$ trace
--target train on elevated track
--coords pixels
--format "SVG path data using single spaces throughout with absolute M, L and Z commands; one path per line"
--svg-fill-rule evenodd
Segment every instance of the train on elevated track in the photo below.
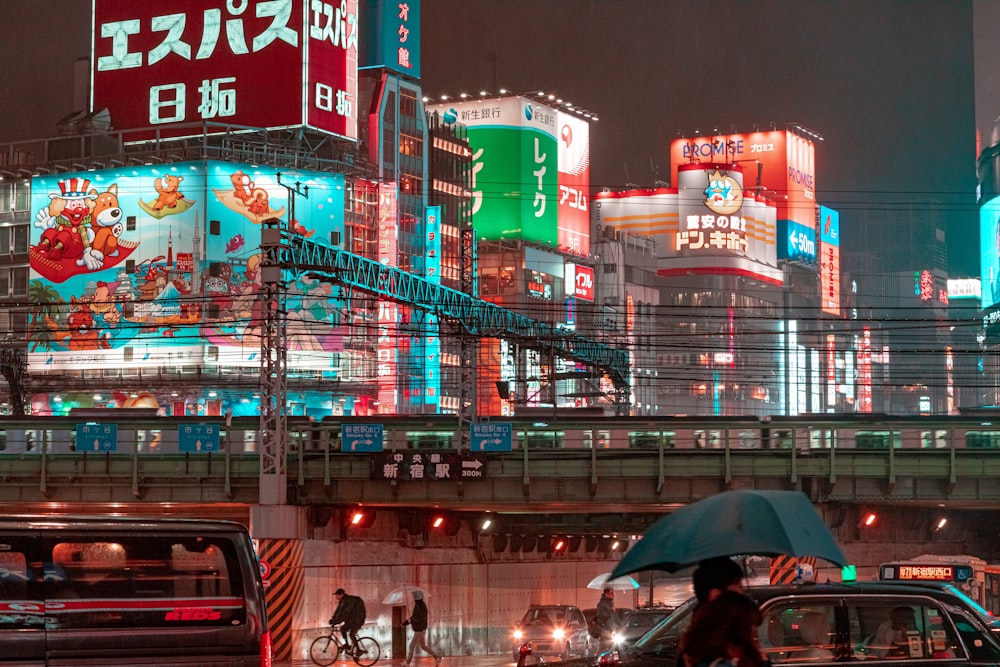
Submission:
M 602 417 L 561 412 L 557 414 L 491 418 L 481 420 L 511 424 L 511 449 L 661 449 L 668 450 L 727 449 L 733 450 L 902 449 L 1000 449 L 1000 413 L 959 416 L 897 416 L 869 414 L 756 417 Z M 250 455 L 260 452 L 260 419 L 253 417 L 161 417 L 122 410 L 57 417 L 0 417 L 0 454 L 67 453 L 110 451 L 120 453 L 170 453 Z M 341 451 L 341 428 L 343 424 L 382 424 L 384 450 L 410 449 L 445 450 L 461 448 L 462 438 L 456 415 L 381 416 L 323 418 L 288 417 L 289 452 Z M 100 438 L 78 444 L 80 437 L 90 438 L 98 427 L 114 427 L 114 442 Z M 210 435 L 192 449 L 191 432 Z

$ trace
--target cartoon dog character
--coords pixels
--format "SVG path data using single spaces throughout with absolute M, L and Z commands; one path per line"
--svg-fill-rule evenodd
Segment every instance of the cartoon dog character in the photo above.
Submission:
M 33 249 L 40 255 L 53 261 L 74 260 L 78 266 L 85 266 L 91 271 L 99 269 L 103 262 L 103 254 L 93 252 L 87 230 L 98 194 L 97 190 L 90 187 L 90 182 L 87 178 L 74 177 L 59 181 L 60 194 L 50 194 L 51 203 L 37 212 L 34 226 L 43 230 L 39 242 Z
M 230 176 L 234 188 L 233 195 L 245 204 L 249 204 L 253 197 L 253 191 L 255 187 L 255 183 L 251 181 L 249 176 L 243 173 L 242 170 L 239 170 Z
M 183 195 L 179 190 L 179 184 L 184 178 L 171 175 L 167 175 L 155 180 L 154 186 L 158 194 L 158 197 L 152 208 L 157 211 L 167 208 L 175 208 L 179 200 L 183 199 Z
M 99 255 L 102 260 L 106 257 L 119 255 L 118 240 L 124 229 L 122 224 L 123 212 L 119 206 L 117 185 L 112 183 L 106 191 L 97 195 L 91 215 L 91 226 L 87 233 L 95 255 Z
M 88 303 L 71 298 L 71 303 L 74 309 L 67 319 L 67 326 L 70 330 L 68 345 L 69 350 L 83 350 L 106 349 L 111 348 L 108 333 L 100 334 L 94 327 L 95 322 Z
M 252 193 L 252 201 L 248 201 L 247 204 L 248 211 L 256 215 L 263 215 L 269 211 L 269 197 L 267 192 L 262 188 L 255 188 Z

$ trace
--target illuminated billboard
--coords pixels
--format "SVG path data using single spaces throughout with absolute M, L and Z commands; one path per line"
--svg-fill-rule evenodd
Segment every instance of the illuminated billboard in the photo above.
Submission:
M 384 67 L 414 78 L 420 78 L 420 0 L 362 0 L 362 13 L 365 39 L 362 47 L 360 68 Z
M 585 256 L 590 252 L 590 205 L 589 123 L 585 120 L 568 113 L 557 111 L 559 187 L 558 200 L 558 247 Z
M 653 240 L 659 275 L 740 275 L 776 285 L 783 285 L 783 273 L 777 266 L 775 207 L 758 200 L 743 188 L 743 174 L 739 168 L 721 169 L 707 165 L 687 165 L 679 171 L 678 190 L 661 189 L 611 193 L 601 192 L 594 196 L 594 220 L 598 228 L 611 228 L 624 233 L 640 234 Z
M 823 312 L 837 316 L 841 313 L 840 281 L 841 277 L 840 252 L 839 212 L 821 205 L 819 209 L 820 221 L 820 268 L 821 308 Z
M 582 255 L 589 255 L 589 123 L 574 116 L 522 97 L 507 97 L 427 106 L 429 112 L 437 111 L 446 122 L 458 122 L 467 126 L 470 146 L 473 152 L 472 215 L 477 237 L 484 240 L 519 239 Z
M 261 304 L 260 298 L 260 223 L 270 217 L 286 218 L 288 192 L 278 184 L 275 173 L 245 165 L 210 161 L 133 167 L 33 178 L 31 203 L 36 222 L 31 231 L 29 254 L 30 269 L 29 368 L 40 370 L 154 367 L 259 366 Z M 290 281 L 288 303 L 288 367 L 331 370 L 334 354 L 342 349 L 338 317 L 339 306 L 332 298 L 330 286 L 304 276 Z M 308 237 L 329 238 L 332 231 L 344 232 L 344 176 L 290 171 L 287 177 L 310 189 L 310 198 L 299 202 L 290 230 Z
M 813 228 L 815 217 L 815 150 L 812 142 L 798 135 L 782 130 L 677 139 L 671 142 L 670 154 L 673 183 L 677 183 L 678 170 L 683 165 L 701 163 L 740 164 L 747 175 L 747 190 L 759 188 L 778 195 L 775 199 L 778 220 L 792 220 L 808 228 Z
M 91 111 L 107 108 L 115 130 L 152 129 L 128 134 L 130 141 L 173 136 L 202 133 L 189 124 L 206 123 L 271 128 L 305 125 L 353 140 L 357 138 L 357 65 L 359 30 L 356 0 L 331 1 L 311 0 L 207 0 L 124 2 L 117 0 L 94 0 L 91 66 Z
M 982 309 L 985 310 L 1000 303 L 1000 197 L 995 197 L 980 207 L 980 248 L 982 291 Z

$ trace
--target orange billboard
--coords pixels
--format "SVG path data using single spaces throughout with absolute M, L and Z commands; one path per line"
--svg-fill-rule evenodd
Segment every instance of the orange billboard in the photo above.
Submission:
M 774 200 L 778 220 L 792 220 L 810 228 L 815 226 L 815 153 L 813 141 L 782 129 L 763 132 L 682 138 L 671 141 L 670 152 L 672 183 L 677 183 L 679 167 L 691 164 L 738 164 L 745 175 L 744 189 L 748 192 L 765 191 Z

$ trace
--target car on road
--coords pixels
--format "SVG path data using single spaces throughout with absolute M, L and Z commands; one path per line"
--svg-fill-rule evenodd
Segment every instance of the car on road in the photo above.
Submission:
M 876 582 L 860 582 L 847 584 L 811 584 L 792 586 L 768 586 L 747 588 L 745 593 L 760 605 L 764 618 L 759 630 L 760 647 L 772 665 L 792 665 L 894 660 L 908 667 L 1000 665 L 1000 644 L 975 609 L 968 605 L 968 598 L 944 587 Z M 690 622 L 696 601 L 691 598 L 630 646 L 603 651 L 594 660 L 570 660 L 562 667 L 677 667 L 679 643 Z M 891 613 L 903 607 L 910 608 L 915 620 L 913 628 L 900 638 L 886 633 Z
M 628 611 L 624 616 L 613 636 L 613 642 L 616 647 L 624 647 L 629 646 L 639 639 L 648 631 L 672 613 L 673 607 L 646 607 Z
M 596 652 L 597 640 L 592 637 L 585 617 L 580 608 L 572 605 L 532 605 L 515 625 L 512 634 L 512 653 L 515 663 L 521 656 L 521 647 L 526 644 L 530 645 L 531 655 L 538 657 L 558 657 L 563 660 L 574 657 L 591 658 Z

